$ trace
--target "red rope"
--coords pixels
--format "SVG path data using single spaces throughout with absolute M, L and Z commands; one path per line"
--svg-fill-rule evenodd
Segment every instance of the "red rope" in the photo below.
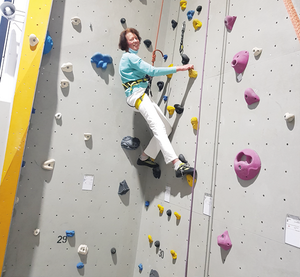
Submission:
M 162 14 L 164 0 L 162 0 L 161 9 L 159 19 L 157 32 L 155 44 L 154 50 L 152 54 L 152 66 L 154 66 L 154 63 L 156 58 L 155 51 L 159 51 L 162 55 L 163 57 L 163 53 L 159 50 L 156 49 L 157 45 L 158 37 L 159 33 L 160 25 Z

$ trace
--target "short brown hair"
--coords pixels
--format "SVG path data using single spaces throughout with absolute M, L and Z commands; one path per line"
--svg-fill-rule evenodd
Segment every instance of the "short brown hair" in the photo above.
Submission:
M 140 42 L 141 40 L 141 38 L 138 31 L 134 28 L 126 28 L 125 30 L 121 32 L 119 42 L 119 47 L 121 50 L 128 51 L 129 48 L 128 45 L 126 37 L 126 34 L 130 32 L 136 35 Z

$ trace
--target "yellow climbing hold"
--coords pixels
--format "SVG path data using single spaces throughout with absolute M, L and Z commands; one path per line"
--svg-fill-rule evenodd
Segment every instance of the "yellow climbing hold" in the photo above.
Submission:
M 176 215 L 177 220 L 180 220 L 181 219 L 181 215 L 176 212 L 174 212 L 175 217 Z
M 152 237 L 153 236 L 149 235 L 148 236 L 149 243 L 152 243 L 153 241 Z
M 198 74 L 199 73 L 195 70 L 191 69 L 187 70 L 189 71 L 189 77 L 192 78 L 196 78 Z
M 173 75 L 174 74 L 170 74 L 166 75 L 167 77 L 171 79 Z M 171 64 L 167 67 L 173 67 L 173 64 Z
M 203 23 L 199 20 L 197 19 L 194 19 L 193 22 L 193 26 L 195 30 L 195 31 L 200 28 L 201 28 L 202 24 Z
M 175 107 L 171 106 L 167 106 L 167 109 L 170 115 L 173 115 L 175 110 Z
M 193 176 L 189 174 L 187 174 L 186 177 L 187 181 L 190 187 L 191 186 L 192 188 L 193 184 Z M 196 182 L 196 178 L 194 181 L 194 185 Z
M 197 117 L 193 117 L 192 119 L 191 117 L 191 123 L 193 127 L 194 130 L 198 130 L 198 121 Z
M 177 253 L 173 250 L 170 251 L 170 252 L 173 258 L 173 259 L 177 259 Z
M 158 204 L 158 209 L 159 207 L 160 214 L 162 214 L 164 210 L 164 207 Z
M 187 5 L 187 1 L 185 0 L 181 0 L 180 2 L 180 6 L 182 11 L 185 10 Z

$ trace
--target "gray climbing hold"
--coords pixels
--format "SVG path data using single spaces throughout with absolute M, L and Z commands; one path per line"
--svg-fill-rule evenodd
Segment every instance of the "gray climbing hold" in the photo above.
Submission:
M 174 29 L 177 27 L 178 23 L 174 20 L 171 21 L 172 27 Z
M 196 10 L 199 14 L 202 10 L 202 6 L 198 6 L 196 9 Z
M 157 271 L 152 269 L 150 273 L 149 277 L 159 277 L 159 275 Z
M 120 24 L 125 24 L 126 23 L 126 19 L 125 18 L 121 18 L 120 22 L 122 23 Z
M 156 248 L 160 247 L 160 242 L 159 241 L 155 241 L 154 245 L 156 246 L 154 247 L 158 247 Z
M 172 211 L 170 209 L 166 211 L 166 213 L 169 217 L 170 216 L 172 215 Z
M 145 39 L 147 40 L 144 40 L 144 43 L 148 49 L 151 45 L 152 43 L 149 39 Z
M 116 253 L 116 249 L 115 248 L 111 248 L 111 254 L 115 254 Z
M 182 54 L 182 64 L 184 65 L 188 64 L 190 59 L 189 58 L 186 54 Z
M 154 177 L 158 179 L 159 179 L 161 175 L 161 171 L 159 165 L 158 167 L 152 168 L 153 174 Z
M 163 81 L 159 81 L 158 80 L 157 85 L 159 89 L 160 92 L 162 90 L 164 86 L 164 82 Z
M 138 148 L 140 144 L 140 140 L 139 139 L 135 137 L 136 138 L 132 138 L 131 136 L 127 136 L 123 138 L 121 142 L 121 147 L 128 150 L 134 150 Z
M 122 180 L 124 181 L 120 182 L 118 194 L 120 195 L 124 195 L 125 194 L 130 190 L 127 184 L 126 180 Z
M 174 105 L 176 113 L 178 114 L 182 114 L 184 110 L 184 109 L 181 105 L 177 104 Z

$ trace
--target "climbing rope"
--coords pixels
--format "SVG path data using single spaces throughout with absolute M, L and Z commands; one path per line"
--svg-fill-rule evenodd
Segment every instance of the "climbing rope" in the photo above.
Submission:
M 197 156 L 198 150 L 199 134 L 200 128 L 197 128 L 196 147 L 195 154 L 194 169 L 193 176 L 191 200 L 191 204 L 189 220 L 188 236 L 187 247 L 186 262 L 185 273 L 185 277 L 188 277 L 188 272 L 189 254 L 190 240 L 191 236 L 192 220 L 193 205 L 194 197 L 195 175 L 196 177 Z M 210 4 L 211 0 L 208 0 L 208 10 L 207 14 L 206 31 L 204 47 L 203 58 L 202 73 L 200 89 L 199 111 L 198 118 L 200 123 L 201 108 L 202 102 L 203 87 L 204 79 L 204 77 L 205 61 L 206 57 L 207 39 L 208 35 L 209 12 L 210 14 Z
M 297 36 L 299 43 L 300 41 L 300 20 L 298 16 L 296 11 L 292 2 L 292 0 L 283 0 L 284 3 L 287 11 L 291 20 L 292 23 Z
M 184 49 L 183 45 L 183 41 L 186 25 L 186 24 L 184 20 L 183 23 L 181 33 L 181 39 L 179 51 L 181 56 L 183 53 L 183 47 Z

